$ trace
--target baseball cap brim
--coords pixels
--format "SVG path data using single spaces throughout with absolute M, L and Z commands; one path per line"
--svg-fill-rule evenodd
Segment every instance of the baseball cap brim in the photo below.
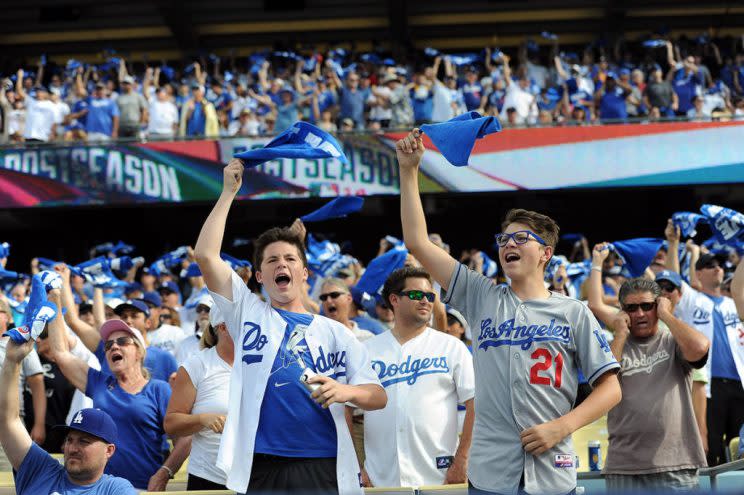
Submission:
M 140 331 L 127 325 L 124 321 L 115 319 L 105 321 L 100 329 L 101 338 L 103 342 L 107 341 L 112 333 L 119 331 L 127 332 L 139 341 L 143 348 L 145 347 L 144 339 Z

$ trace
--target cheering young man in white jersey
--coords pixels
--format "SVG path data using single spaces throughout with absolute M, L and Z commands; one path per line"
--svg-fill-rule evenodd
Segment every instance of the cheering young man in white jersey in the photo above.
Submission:
M 442 302 L 451 304 L 463 314 L 472 327 L 475 376 L 475 423 L 468 472 L 471 493 L 517 494 L 520 490 L 530 494 L 562 494 L 571 492 L 576 485 L 575 457 L 570 437 L 571 433 L 600 417 L 620 401 L 622 393 L 615 373 L 619 367 L 591 312 L 581 302 L 547 291 L 543 281 L 545 266 L 551 257 L 558 238 L 558 226 L 547 216 L 524 210 L 511 210 L 502 226 L 504 232 L 497 235 L 500 263 L 512 286 L 495 286 L 492 281 L 460 264 L 428 239 L 426 223 L 418 188 L 418 171 L 424 148 L 418 128 L 395 144 L 400 167 L 401 215 L 405 245 L 447 293 Z M 584 402 L 572 410 L 578 384 L 578 367 L 595 389 Z
M 237 491 L 295 491 L 352 494 L 361 494 L 359 468 L 344 413 L 344 403 L 349 402 L 364 410 L 384 408 L 386 395 L 371 367 L 366 350 L 346 327 L 330 319 L 308 313 L 302 302 L 303 285 L 308 276 L 307 263 L 301 235 L 293 229 L 275 228 L 263 233 L 255 242 L 256 280 L 264 285 L 271 301 L 265 302 L 251 292 L 240 277 L 219 257 L 228 211 L 241 185 L 244 168 L 241 160 L 232 160 L 224 169 L 223 192 L 203 226 L 195 248 L 196 261 L 235 342 L 235 363 L 232 369 L 227 417 L 217 461 L 218 466 L 228 472 L 227 487 Z
M 385 282 L 382 294 L 384 302 L 393 308 L 396 323 L 392 329 L 366 341 L 373 367 L 388 395 L 388 406 L 382 410 L 366 412 L 364 421 L 365 443 L 365 471 L 372 486 L 422 486 L 465 482 L 467 462 L 472 438 L 474 381 L 472 358 L 466 346 L 457 338 L 429 327 L 435 296 L 429 274 L 421 268 L 407 267 L 393 272 Z M 465 403 L 466 412 L 462 436 L 458 445 L 458 403 Z

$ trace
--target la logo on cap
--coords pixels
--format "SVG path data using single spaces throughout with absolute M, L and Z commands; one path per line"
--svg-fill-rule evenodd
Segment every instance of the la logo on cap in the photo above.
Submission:
M 73 419 L 72 423 L 77 424 L 81 424 L 83 420 L 83 418 L 82 411 L 79 411 Z

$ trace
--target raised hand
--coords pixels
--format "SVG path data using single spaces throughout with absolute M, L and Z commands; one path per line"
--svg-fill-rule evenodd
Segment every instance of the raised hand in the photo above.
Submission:
M 419 166 L 425 149 L 423 143 L 420 130 L 415 127 L 407 136 L 396 143 L 396 153 L 399 165 L 401 169 L 415 169 Z
M 242 184 L 242 178 L 244 170 L 244 166 L 241 160 L 233 158 L 223 170 L 223 193 L 237 194 Z

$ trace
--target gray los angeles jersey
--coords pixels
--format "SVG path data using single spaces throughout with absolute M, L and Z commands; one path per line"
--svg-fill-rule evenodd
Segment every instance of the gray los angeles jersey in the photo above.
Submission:
M 570 492 L 576 485 L 575 455 L 570 436 L 560 442 L 549 451 L 537 457 L 525 452 L 520 442 L 520 432 L 528 428 L 563 416 L 571 410 L 578 388 L 578 368 L 591 383 L 606 372 L 619 368 L 593 314 L 579 301 L 552 292 L 550 298 L 521 302 L 508 285 L 497 286 L 485 277 L 458 263 L 451 277 L 449 290 L 442 300 L 462 312 L 472 329 L 475 379 L 475 424 L 468 471 L 469 480 L 477 489 L 506 494 L 517 494 L 522 481 L 525 492 L 533 494 L 558 494 Z

